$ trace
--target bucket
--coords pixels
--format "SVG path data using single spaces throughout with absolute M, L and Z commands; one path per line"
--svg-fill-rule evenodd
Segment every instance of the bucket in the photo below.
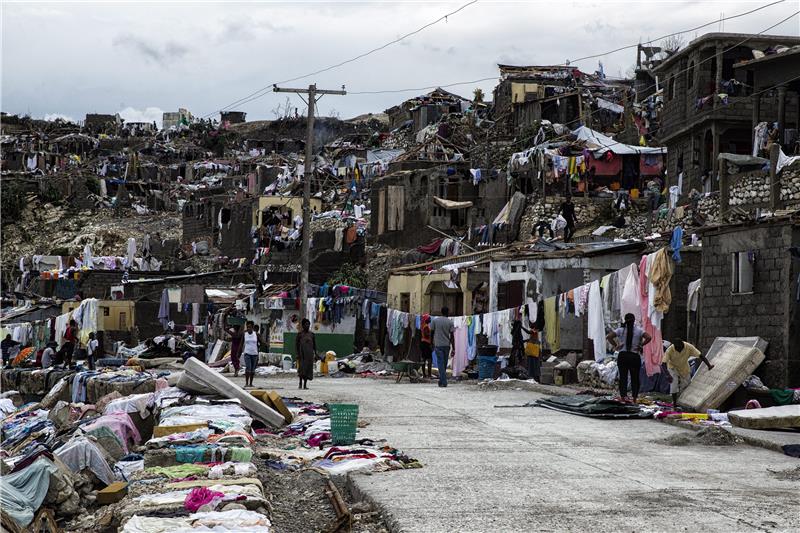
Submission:
M 493 355 L 478 355 L 478 377 L 481 380 L 494 378 L 495 369 L 497 362 L 497 357 Z
M 358 405 L 352 404 L 329 404 L 332 443 L 334 446 L 339 445 L 349 445 L 354 443 L 357 429 L 358 411 Z
M 284 371 L 288 371 L 292 369 L 293 363 L 293 361 L 291 355 L 284 355 L 282 359 L 282 368 Z

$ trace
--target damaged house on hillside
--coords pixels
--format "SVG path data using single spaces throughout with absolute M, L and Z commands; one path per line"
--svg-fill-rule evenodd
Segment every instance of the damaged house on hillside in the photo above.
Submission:
M 389 118 L 389 128 L 394 129 L 406 126 L 411 126 L 413 133 L 417 132 L 429 125 L 438 122 L 442 116 L 452 113 L 460 113 L 466 111 L 473 103 L 469 100 L 440 88 L 436 89 L 427 94 L 410 99 L 385 111 Z
M 451 236 L 464 236 L 468 229 L 491 223 L 507 203 L 508 187 L 504 176 L 495 171 L 471 172 L 467 163 L 455 163 L 413 170 L 400 170 L 372 181 L 371 198 L 372 213 L 370 232 L 378 242 L 397 247 L 415 247 L 442 236 L 441 232 Z
M 602 72 L 591 74 L 583 73 L 577 68 L 569 66 L 521 66 L 499 65 L 501 80 L 494 90 L 494 115 L 498 123 L 509 133 L 520 132 L 533 127 L 544 120 L 574 128 L 581 123 L 604 129 L 617 125 L 622 128 L 624 105 L 624 99 L 632 86 L 632 80 L 608 80 Z
M 798 95 L 780 88 L 776 83 L 759 85 L 759 91 L 754 91 L 754 74 L 757 64 L 735 68 L 737 64 L 761 57 L 779 47 L 790 47 L 800 44 L 799 37 L 721 33 L 709 33 L 691 42 L 687 46 L 659 64 L 653 71 L 664 89 L 664 103 L 656 139 L 668 149 L 667 171 L 672 185 L 679 174 L 683 174 L 683 189 L 709 192 L 720 188 L 716 177 L 719 168 L 718 157 L 720 153 L 751 154 L 754 121 L 776 122 L 782 113 L 785 118 L 785 131 L 796 130 L 798 126 Z

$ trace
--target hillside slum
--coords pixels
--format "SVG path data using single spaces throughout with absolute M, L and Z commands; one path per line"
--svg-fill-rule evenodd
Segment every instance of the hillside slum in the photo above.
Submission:
M 318 405 L 270 390 L 273 376 L 295 376 L 299 325 L 308 318 L 323 360 L 315 364 L 316 376 L 424 381 L 433 374 L 422 365 L 421 324 L 447 306 L 457 327 L 451 376 L 465 380 L 520 378 L 611 393 L 621 384 L 616 359 L 604 339 L 630 311 L 655 340 L 640 367 L 647 391 L 669 394 L 663 355 L 672 340 L 681 339 L 731 362 L 734 389 L 710 403 L 701 397 L 683 405 L 700 410 L 799 404 L 800 364 L 796 356 L 800 231 L 800 148 L 795 110 L 800 87 L 792 81 L 800 40 L 760 35 L 718 60 L 719 69 L 699 59 L 724 48 L 738 37 L 709 33 L 674 54 L 639 48 L 635 77 L 620 80 L 566 66 L 498 65 L 498 83 L 490 98 L 478 89 L 467 98 L 438 87 L 379 112 L 350 119 L 322 118 L 315 120 L 309 228 L 302 227 L 306 121 L 295 112 L 270 121 L 247 122 L 244 112 L 223 112 L 217 121 L 197 119 L 186 109 L 164 114 L 162 129 L 148 123 L 127 123 L 115 115 L 89 115 L 79 124 L 2 114 L 2 164 L 2 456 L 4 527 L 12 531 L 49 520 L 70 531 L 91 527 L 136 532 L 228 527 L 238 531 L 333 529 L 382 530 L 380 512 L 350 496 L 340 480 L 347 473 L 422 467 L 363 426 L 343 444 L 335 444 L 334 405 Z M 249 322 L 258 337 L 255 387 L 241 388 L 232 336 Z M 520 357 L 511 329 L 517 321 L 534 333 L 537 357 Z M 308 293 L 299 293 L 302 236 L 311 238 Z M 314 511 L 298 520 L 297 494 L 314 502 Z M 739 339 L 739 350 L 718 339 Z

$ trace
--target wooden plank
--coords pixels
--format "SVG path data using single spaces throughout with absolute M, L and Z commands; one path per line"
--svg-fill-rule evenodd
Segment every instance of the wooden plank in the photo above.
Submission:
M 379 236 L 384 233 L 384 221 L 386 217 L 386 190 L 382 188 L 379 192 L 379 198 L 377 215 L 378 219 L 378 228 L 377 232 Z

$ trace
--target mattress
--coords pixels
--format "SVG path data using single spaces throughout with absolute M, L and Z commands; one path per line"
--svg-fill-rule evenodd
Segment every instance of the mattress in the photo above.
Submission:
M 712 360 L 713 369 L 709 370 L 705 365 L 701 365 L 687 388 L 683 391 L 678 400 L 679 405 L 689 408 L 693 411 L 703 413 L 709 409 L 718 408 L 743 382 L 761 363 L 765 357 L 762 351 L 755 347 L 750 347 L 734 342 L 726 342 L 716 352 Z
M 733 411 L 729 412 L 728 417 L 731 424 L 742 428 L 755 429 L 800 428 L 800 404 L 796 404 L 757 409 L 752 409 Z

